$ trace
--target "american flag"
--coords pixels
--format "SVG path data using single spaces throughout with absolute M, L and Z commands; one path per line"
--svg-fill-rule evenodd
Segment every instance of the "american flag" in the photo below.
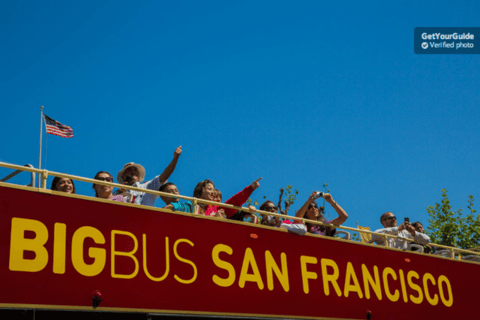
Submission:
M 46 132 L 49 134 L 60 136 L 66 138 L 72 138 L 73 136 L 73 132 L 72 128 L 66 125 L 64 125 L 57 121 L 49 117 L 44 114 L 45 121 L 46 127 Z

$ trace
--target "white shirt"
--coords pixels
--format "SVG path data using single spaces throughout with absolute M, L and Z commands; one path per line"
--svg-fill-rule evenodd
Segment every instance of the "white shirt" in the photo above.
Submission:
M 137 191 L 131 190 L 127 190 L 134 198 L 134 203 L 143 205 L 148 206 L 154 206 L 155 201 L 159 196 L 148 193 Z M 161 185 L 159 176 L 156 176 L 155 178 L 149 181 L 142 183 L 137 182 L 132 185 L 134 187 L 151 190 L 158 191 Z
M 305 226 L 302 222 L 301 224 L 295 223 L 289 224 L 281 223 L 280 228 L 284 228 L 288 230 L 290 232 L 295 233 L 301 235 L 305 235 L 307 231 L 306 224 Z
M 393 227 L 391 228 L 385 228 L 376 230 L 375 232 L 399 236 L 397 237 L 403 238 L 414 239 L 415 242 L 424 245 L 430 243 L 430 239 L 428 235 L 421 233 L 415 231 L 415 236 L 413 236 L 405 229 L 401 231 L 398 230 L 398 227 Z M 411 242 L 404 240 L 391 238 L 387 238 L 388 247 L 396 248 L 406 250 Z M 380 236 L 372 234 L 372 241 L 380 245 L 384 245 L 384 238 Z

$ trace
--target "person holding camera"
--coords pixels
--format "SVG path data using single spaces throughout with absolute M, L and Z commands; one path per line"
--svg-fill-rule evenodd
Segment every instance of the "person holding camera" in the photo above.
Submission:
M 405 220 L 401 225 L 397 226 L 397 220 L 395 216 L 392 212 L 385 212 L 380 218 L 380 222 L 385 227 L 374 232 L 397 236 L 401 238 L 409 239 L 413 239 L 417 243 L 423 245 L 430 243 L 430 239 L 428 235 L 416 231 L 415 229 L 410 223 L 408 218 L 405 218 Z M 387 238 L 387 243 L 389 247 L 406 250 L 411 242 L 405 240 L 393 238 Z M 380 245 L 384 245 L 384 238 L 378 235 L 372 234 L 372 241 Z
M 296 217 L 305 218 L 325 223 L 332 224 L 339 226 L 344 223 L 348 219 L 348 215 L 342 207 L 334 200 L 330 194 L 321 192 L 314 191 L 305 203 L 299 210 L 296 214 Z M 317 199 L 321 197 L 323 197 L 325 201 L 331 205 L 335 210 L 338 214 L 338 217 L 330 221 L 326 221 L 324 215 L 320 211 L 315 201 Z M 325 226 L 313 224 L 306 222 L 305 224 L 308 232 L 313 234 L 330 236 L 333 237 L 336 231 L 336 228 Z

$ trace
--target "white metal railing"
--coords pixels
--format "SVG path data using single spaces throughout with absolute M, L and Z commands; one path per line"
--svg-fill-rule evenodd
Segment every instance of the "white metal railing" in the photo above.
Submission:
M 18 169 L 12 173 L 9 174 L 0 180 L 1 182 L 5 182 L 14 177 L 20 173 L 24 171 L 22 170 Z M 35 173 L 33 172 L 31 172 L 31 180 L 29 184 L 26 186 L 35 186 Z M 25 167 L 34 168 L 33 165 L 29 164 L 27 164 L 23 166 Z
M 41 184 L 40 190 L 47 189 L 47 180 L 48 176 L 52 176 L 95 184 L 106 185 L 118 188 L 131 190 L 148 193 L 155 195 L 167 197 L 172 197 L 171 193 L 149 190 L 116 183 L 109 182 L 62 173 L 11 164 L 0 162 L 0 167 L 10 168 L 19 171 L 26 171 L 40 174 Z M 253 211 L 262 215 L 272 216 L 299 221 L 322 226 L 337 228 L 354 232 L 370 234 L 379 236 L 383 238 L 385 247 L 388 247 L 388 238 L 399 239 L 403 241 L 413 242 L 416 240 L 365 230 L 361 230 L 354 228 L 343 226 L 338 226 L 304 218 L 289 216 L 255 209 Z M 207 204 L 249 212 L 251 211 L 249 208 L 239 207 L 228 204 L 198 198 L 179 195 L 174 195 L 175 198 L 191 201 L 193 208 L 193 215 L 198 215 L 199 204 Z M 448 250 L 449 254 L 449 258 L 455 259 L 455 253 L 464 253 L 479 259 L 467 259 L 474 261 L 480 261 L 480 252 L 451 247 L 433 243 L 428 243 L 429 246 Z M 34 187 L 34 179 L 32 185 Z

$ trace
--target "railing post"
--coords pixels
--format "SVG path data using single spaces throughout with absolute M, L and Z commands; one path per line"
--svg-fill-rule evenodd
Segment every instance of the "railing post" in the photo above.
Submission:
M 41 174 L 42 183 L 41 186 L 42 189 L 46 189 L 47 184 L 48 172 L 47 170 L 43 170 Z
M 194 198 L 192 200 L 192 206 L 193 206 L 192 210 L 194 214 L 198 214 L 198 205 L 197 200 L 198 199 Z
M 450 253 L 450 256 L 453 260 L 455 257 L 455 253 L 454 248 L 451 248 L 449 249 Z
M 36 174 L 34 172 L 30 172 L 31 176 L 31 181 L 29 185 L 26 186 L 36 187 L 35 186 L 35 178 Z M 25 167 L 34 168 L 33 165 L 27 164 L 26 163 Z
M 388 239 L 387 234 L 383 234 L 384 238 L 384 243 L 385 247 L 388 247 Z

